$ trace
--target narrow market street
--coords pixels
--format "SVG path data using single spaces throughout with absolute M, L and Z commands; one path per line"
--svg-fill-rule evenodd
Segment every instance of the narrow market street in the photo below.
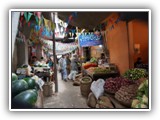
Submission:
M 149 47 L 149 11 L 143 11 L 139 12 L 135 11 L 128 12 L 116 11 L 111 12 L 107 10 L 105 11 L 99 11 L 95 12 L 91 11 L 70 11 L 66 12 L 42 11 L 25 11 L 13 12 L 12 23 L 12 28 L 17 28 L 12 30 L 12 55 L 12 64 L 10 88 L 11 106 L 12 109 L 33 109 L 38 108 L 43 109 L 64 109 L 64 111 L 68 109 L 129 109 L 145 108 L 149 110 L 149 88 L 150 84 L 149 53 L 148 55 Z
M 58 93 L 55 94 L 49 97 L 45 97 L 44 100 L 44 108 L 90 108 L 87 105 L 86 101 L 87 99 L 81 95 L 80 88 L 80 86 L 73 86 L 73 81 L 69 80 L 66 82 L 62 80 L 61 81 L 61 76 L 59 72 L 57 72 L 58 74 Z M 54 87 L 53 85 L 53 92 L 55 88 Z

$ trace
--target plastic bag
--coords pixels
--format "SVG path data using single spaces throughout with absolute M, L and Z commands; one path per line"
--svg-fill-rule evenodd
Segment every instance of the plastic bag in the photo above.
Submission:
M 92 88 L 90 88 L 94 95 L 95 95 L 96 99 L 98 99 L 102 94 L 103 96 L 104 88 L 105 87 L 103 87 L 105 83 L 106 82 L 102 79 L 98 79 L 97 81 L 92 82 L 91 87 Z

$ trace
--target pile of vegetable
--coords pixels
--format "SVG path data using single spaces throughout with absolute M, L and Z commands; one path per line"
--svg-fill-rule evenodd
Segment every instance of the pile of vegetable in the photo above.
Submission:
M 12 81 L 17 80 L 18 80 L 18 76 L 14 73 L 12 73 Z
M 98 66 L 97 63 L 85 62 L 87 63 L 83 63 L 83 65 L 82 65 L 84 69 L 87 69 L 91 67 L 97 67 Z
M 143 83 L 142 82 L 138 88 L 137 95 L 136 94 L 136 99 L 133 100 L 132 103 L 131 107 L 134 108 L 148 108 L 148 80 L 145 80 Z
M 112 72 L 108 69 L 100 67 L 96 67 L 94 70 L 94 74 L 106 74 Z
M 30 108 L 34 107 L 35 104 L 37 100 L 38 95 L 37 91 L 36 84 L 35 80 L 31 78 L 18 79 L 17 75 L 14 73 L 12 73 L 12 81 L 11 86 L 12 102 L 12 107 L 15 108 Z
M 115 98 L 122 104 L 129 107 L 131 106 L 132 101 L 135 97 L 137 92 L 138 86 L 135 84 L 131 84 L 133 85 L 126 86 L 122 86 L 115 94 Z
M 130 79 L 131 80 L 138 80 L 138 79 L 147 77 L 147 73 L 145 69 L 135 68 L 133 69 L 129 69 L 129 70 L 125 72 L 123 76 L 126 78 Z
M 121 87 L 122 86 L 130 85 L 133 84 L 133 81 L 131 81 L 125 78 L 119 77 L 115 77 L 117 78 L 109 78 L 105 81 L 104 90 L 109 93 L 113 93 L 113 94 L 117 92 Z
M 93 80 L 89 77 L 83 77 L 81 80 L 82 83 L 88 83 L 92 81 Z
M 97 61 L 97 59 L 93 57 L 93 58 L 90 59 L 91 64 L 92 63 L 96 63 Z

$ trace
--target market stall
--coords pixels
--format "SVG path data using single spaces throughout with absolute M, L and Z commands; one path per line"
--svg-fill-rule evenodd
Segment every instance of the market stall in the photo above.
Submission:
M 27 77 L 22 78 L 24 79 L 19 79 L 17 75 L 14 73 L 12 73 L 12 84 L 11 82 L 12 86 L 12 94 L 11 92 L 12 98 L 12 104 L 11 102 L 12 108 L 24 108 L 22 109 L 31 108 L 43 108 L 43 92 L 42 88 L 44 84 L 43 80 L 41 79 L 37 76 Z
M 91 91 L 89 95 L 88 94 L 87 104 L 92 108 L 148 108 L 148 76 L 146 70 L 142 69 L 131 69 L 127 71 L 126 71 L 124 75 L 120 77 L 118 77 L 112 78 L 112 77 L 105 80 L 103 79 L 98 79 L 98 80 L 91 83 L 90 87 Z
M 91 108 L 107 108 L 111 109 L 116 108 L 149 108 L 148 99 L 149 95 L 148 86 L 148 71 L 139 68 L 149 68 L 145 66 L 139 67 L 135 69 L 128 69 L 131 68 L 128 58 L 129 52 L 128 50 L 129 44 L 125 42 L 125 45 L 127 49 L 120 49 L 121 53 L 125 53 L 125 57 L 117 51 L 117 45 L 121 46 L 124 41 L 122 40 L 116 39 L 117 43 L 112 43 L 114 40 L 108 39 L 108 35 L 112 38 L 112 35 L 108 34 L 114 27 L 119 27 L 118 23 L 122 21 L 121 20 L 120 15 L 114 18 L 115 21 L 108 20 L 102 23 L 96 23 L 93 30 L 84 29 L 69 25 L 70 21 L 74 23 L 73 18 L 76 18 L 77 12 L 72 13 L 70 17 L 69 15 L 67 21 L 68 24 L 64 24 L 63 21 L 58 19 L 53 12 L 48 12 L 50 19 L 45 18 L 42 14 L 42 12 L 22 12 L 19 21 L 19 28 L 17 40 L 17 43 L 24 42 L 24 48 L 25 52 L 22 52 L 19 56 L 25 54 L 21 63 L 26 63 L 22 66 L 18 65 L 16 69 L 16 72 L 12 73 L 11 90 L 11 94 L 12 108 L 43 108 L 43 99 L 53 95 L 53 87 L 55 87 L 55 92 L 58 92 L 58 82 L 61 86 L 61 84 L 57 76 L 59 77 L 58 73 L 61 72 L 63 77 L 65 69 L 58 71 L 57 66 L 57 62 L 59 58 L 63 55 L 74 56 L 76 60 L 76 65 L 78 62 L 78 72 L 73 72 L 76 78 L 73 80 L 69 77 L 63 84 L 65 89 L 66 81 L 68 85 L 72 84 L 75 86 L 79 86 L 82 96 L 86 98 L 87 100 L 86 104 Z M 44 57 L 45 65 L 40 62 L 36 65 L 32 63 L 32 57 L 36 57 L 38 62 Z M 23 28 L 24 26 L 31 29 L 29 31 L 30 35 L 26 40 L 24 33 L 28 30 L 24 31 Z M 71 66 L 67 65 L 67 73 L 71 72 L 70 67 Z M 69 90 L 74 91 L 70 85 Z M 49 66 L 49 61 L 51 62 L 51 66 Z M 127 70 L 125 74 L 123 70 Z M 106 36 L 102 35 L 103 32 Z M 117 59 L 118 57 L 123 59 Z M 124 58 L 127 61 L 123 61 Z M 17 57 L 16 59 L 21 59 Z M 118 32 L 115 34 L 119 34 Z M 61 79 L 64 77 L 59 78 Z

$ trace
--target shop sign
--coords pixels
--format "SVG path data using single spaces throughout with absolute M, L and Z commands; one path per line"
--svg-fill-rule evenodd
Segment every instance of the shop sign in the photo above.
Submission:
M 80 34 L 82 35 L 79 35 L 79 43 L 81 47 L 95 46 L 102 45 L 102 36 L 101 35 L 91 34 L 86 34 L 88 35 L 84 34 Z

